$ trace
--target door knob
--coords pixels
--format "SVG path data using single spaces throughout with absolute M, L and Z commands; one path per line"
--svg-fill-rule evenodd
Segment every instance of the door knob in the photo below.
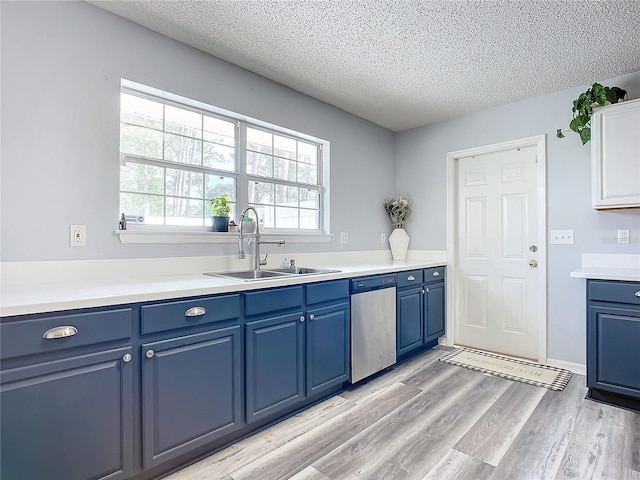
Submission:
M 538 264 L 539 263 L 535 260 L 532 260 L 529 262 L 529 266 L 535 268 L 537 268 Z

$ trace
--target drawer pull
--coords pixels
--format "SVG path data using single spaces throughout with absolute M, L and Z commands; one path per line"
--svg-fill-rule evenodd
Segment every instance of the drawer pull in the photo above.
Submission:
M 299 320 L 301 321 L 299 322 L 303 322 L 305 321 L 305 317 L 303 316 L 301 316 Z
M 192 307 L 188 309 L 185 313 L 186 318 L 187 317 L 195 317 L 202 316 L 206 314 L 206 308 L 197 306 L 196 307 Z
M 78 332 L 77 328 L 72 326 L 59 326 L 50 329 L 43 333 L 43 339 L 54 339 L 65 338 L 73 336 L 77 334 Z
M 440 274 L 438 271 L 434 271 L 432 274 L 433 277 L 437 277 L 441 275 Z
M 640 289 L 639 291 L 637 291 L 633 294 L 637 297 L 640 297 Z
M 413 275 L 409 275 L 407 278 L 408 281 L 415 281 L 415 277 Z
M 145 354 L 146 357 L 150 359 L 151 358 L 155 355 L 155 352 L 152 350 L 148 350 Z
M 130 362 L 132 359 L 132 355 L 128 353 L 122 357 L 122 360 L 126 363 Z
M 309 320 L 313 320 L 315 319 L 315 315 L 314 314 L 310 314 L 309 316 Z

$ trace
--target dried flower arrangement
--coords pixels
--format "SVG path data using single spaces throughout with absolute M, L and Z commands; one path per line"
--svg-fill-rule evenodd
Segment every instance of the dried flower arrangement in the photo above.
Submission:
M 409 216 L 412 211 L 410 197 L 405 198 L 400 196 L 395 196 L 384 200 L 384 208 L 389 215 L 394 228 L 403 228 Z

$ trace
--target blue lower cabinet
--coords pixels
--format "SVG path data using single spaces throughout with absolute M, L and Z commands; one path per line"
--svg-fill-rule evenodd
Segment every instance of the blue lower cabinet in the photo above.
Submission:
M 588 345 L 587 362 L 587 386 L 636 398 L 640 398 L 640 309 L 624 308 L 616 308 L 598 306 L 589 308 L 587 336 Z
M 423 330 L 422 307 L 423 287 L 399 289 L 397 295 L 396 307 L 397 311 L 396 317 L 397 321 L 397 355 L 400 356 L 422 346 L 423 340 Z
M 2 454 L 0 476 L 3 480 L 70 480 L 125 479 L 131 476 L 133 460 L 132 435 L 133 384 L 132 349 L 127 347 L 68 358 L 61 360 L 5 370 L 0 376 L 1 432 Z
M 350 312 L 349 301 L 321 308 L 310 308 L 307 313 L 306 336 L 306 394 L 310 396 L 323 390 L 343 383 L 348 380 L 350 369 Z
M 305 398 L 304 385 L 304 327 L 305 315 L 300 311 L 288 314 L 250 322 L 246 324 L 246 407 L 247 422 L 256 421 L 301 402 Z
M 442 281 L 441 283 L 429 284 L 425 285 L 424 290 L 424 342 L 430 342 L 444 335 L 445 331 L 445 285 Z
M 142 407 L 143 429 L 143 465 L 146 469 L 188 452 L 242 427 L 243 423 L 243 366 L 242 331 L 240 326 L 225 328 L 142 345 Z

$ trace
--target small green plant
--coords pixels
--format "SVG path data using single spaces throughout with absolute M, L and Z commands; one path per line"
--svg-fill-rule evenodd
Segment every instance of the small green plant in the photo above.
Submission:
M 228 216 L 231 209 L 231 205 L 230 205 L 228 195 L 221 195 L 211 199 L 210 202 L 213 212 L 213 216 L 226 217 Z
M 591 120 L 593 109 L 598 106 L 603 106 L 608 102 L 614 104 L 626 97 L 627 92 L 619 87 L 607 87 L 594 83 L 574 101 L 572 109 L 573 117 L 569 125 L 569 129 L 579 134 L 581 141 L 583 145 L 590 141 L 591 137 Z M 562 129 L 558 129 L 555 135 L 559 138 L 565 138 Z

